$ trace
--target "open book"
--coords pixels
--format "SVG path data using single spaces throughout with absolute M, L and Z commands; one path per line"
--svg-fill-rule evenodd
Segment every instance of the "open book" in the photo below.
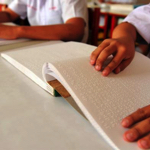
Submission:
M 55 95 L 55 90 L 47 83 L 56 79 L 57 79 L 66 89 L 87 118 L 95 128 L 104 138 L 115 150 L 138 150 L 137 143 L 129 143 L 123 140 L 122 136 L 126 129 L 122 128 L 120 124 L 121 120 L 130 113 L 134 111 L 139 108 L 149 104 L 150 98 L 150 60 L 144 56 L 138 53 L 135 54 L 135 57 L 131 64 L 122 72 L 120 74 L 116 75 L 112 73 L 107 77 L 103 77 L 99 71 L 95 71 L 94 67 L 90 65 L 89 60 L 89 54 L 96 48 L 92 46 L 75 42 L 67 42 L 65 43 L 61 43 L 50 45 L 28 48 L 29 49 L 16 50 L 2 53 L 1 56 L 25 74 L 44 89 L 49 92 L 53 95 Z

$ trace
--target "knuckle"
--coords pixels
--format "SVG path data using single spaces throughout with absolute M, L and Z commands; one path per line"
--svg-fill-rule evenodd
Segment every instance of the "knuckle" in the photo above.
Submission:
M 97 49 L 103 49 L 103 43 L 99 45 Z
M 140 115 L 140 118 L 144 118 L 142 119 L 146 118 L 146 114 L 144 110 L 145 109 L 140 108 L 138 109 L 137 109 L 136 113 L 137 113 L 139 117 Z
M 101 64 L 102 62 L 101 58 L 97 58 L 96 64 Z
M 96 51 L 93 51 L 91 54 L 92 57 L 96 57 L 97 55 Z
M 150 127 L 150 118 L 147 119 L 147 123 Z
M 109 71 L 112 71 L 113 69 L 113 67 L 109 65 L 108 64 L 107 69 L 109 69 Z
M 102 48 L 110 44 L 111 40 L 110 39 L 106 39 L 102 41 L 102 43 L 97 47 L 101 48 L 102 46 Z
M 147 136 L 147 137 L 150 141 L 150 132 Z
M 110 64 L 107 66 L 111 71 L 116 67 L 118 63 L 114 60 L 112 60 Z
M 132 114 L 127 117 L 131 120 L 130 121 L 132 124 L 135 123 L 135 120 Z
M 119 45 L 121 43 L 117 40 L 113 40 L 112 43 L 114 45 Z
M 120 51 L 124 52 L 128 51 L 127 50 L 126 46 L 119 41 L 117 40 L 113 40 L 111 44 L 114 46 L 118 47 L 120 50 Z
M 117 39 L 113 39 L 112 44 L 117 46 L 121 46 L 123 44 Z
M 110 41 L 110 39 L 107 39 L 103 40 L 103 43 L 106 43 Z
M 116 66 L 118 64 L 116 60 L 113 59 L 111 62 L 113 66 Z
M 106 56 L 110 55 L 109 49 L 106 49 L 100 53 L 104 54 L 102 55 L 108 55 Z
M 143 135 L 142 134 L 142 133 L 139 128 L 135 127 L 134 126 L 133 130 L 136 134 L 137 138 Z
M 127 50 L 125 46 L 121 45 L 120 50 L 123 52 L 121 53 L 125 53 Z

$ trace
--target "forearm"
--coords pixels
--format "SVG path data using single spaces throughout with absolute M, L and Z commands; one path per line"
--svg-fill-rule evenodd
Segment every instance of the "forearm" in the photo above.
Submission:
M 122 38 L 126 38 L 133 41 L 134 43 L 136 40 L 136 28 L 132 25 L 130 23 L 124 22 L 126 23 L 121 23 L 121 24 L 117 26 L 113 32 L 113 34 L 112 38 L 117 38 L 115 39 Z
M 13 39 L 24 38 L 42 40 L 62 40 L 66 41 L 70 40 L 75 41 L 81 41 L 82 38 L 84 34 L 84 30 L 85 24 L 84 20 L 81 18 L 73 18 L 69 20 L 64 24 L 53 25 L 41 26 L 14 26 L 0 25 L 0 38 L 3 39 Z M 16 17 L 13 18 L 17 18 L 17 15 Z
M 11 22 L 12 21 L 11 17 L 9 13 L 4 11 L 1 11 L 0 14 L 0 23 L 7 22 Z
M 0 23 L 7 22 L 12 22 L 19 18 L 19 15 L 15 13 L 15 12 L 8 8 L 4 11 L 1 11 L 0 14 Z
M 20 29 L 19 28 L 18 38 L 28 38 L 32 39 L 49 40 L 62 40 L 66 41 L 71 40 L 80 41 L 82 38 L 84 30 L 82 30 L 75 25 L 71 24 L 59 24 L 61 25 L 56 25 L 40 26 L 25 26 L 19 27 Z

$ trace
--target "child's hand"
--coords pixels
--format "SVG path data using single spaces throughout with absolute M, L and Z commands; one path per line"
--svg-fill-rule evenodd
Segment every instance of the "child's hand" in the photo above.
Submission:
M 143 108 L 139 109 L 135 112 L 123 119 L 121 125 L 122 123 L 122 126 L 126 128 L 131 127 L 131 129 L 130 129 L 124 133 L 124 138 L 125 140 L 130 142 L 137 141 L 139 147 L 145 149 L 146 149 L 150 148 L 150 105 L 147 106 Z M 132 127 L 130 126 L 135 125 Z M 136 124 L 137 123 L 139 124 Z
M 102 70 L 102 67 L 107 58 L 111 55 L 113 55 L 113 58 L 111 62 L 106 66 L 102 72 L 102 75 L 105 76 L 109 75 L 113 70 L 116 74 L 118 73 L 124 69 L 129 65 L 132 60 L 134 56 L 135 50 L 134 41 L 132 40 L 129 39 L 131 38 L 121 37 L 123 38 L 113 39 L 107 39 L 102 42 L 98 47 L 98 48 L 93 51 L 90 58 L 90 63 L 93 65 L 95 65 L 95 69 L 98 71 Z

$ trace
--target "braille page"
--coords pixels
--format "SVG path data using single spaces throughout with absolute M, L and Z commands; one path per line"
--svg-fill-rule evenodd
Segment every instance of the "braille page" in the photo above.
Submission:
M 46 84 L 43 80 L 42 73 L 42 67 L 45 62 L 54 62 L 60 60 L 65 60 L 69 58 L 79 58 L 84 56 L 88 56 L 89 57 L 91 52 L 95 49 L 95 47 L 89 45 L 76 42 L 66 42 L 57 41 L 53 41 L 49 42 L 49 46 L 47 43 L 44 47 L 43 43 L 42 46 L 37 46 L 37 45 L 34 47 L 20 49 L 6 52 L 4 52 L 0 55 L 13 65 L 27 76 L 44 89 L 53 94 L 53 88 L 52 88 Z
M 56 62 L 51 64 L 47 64 L 49 69 L 55 73 L 57 78 L 58 78 L 74 99 L 82 111 L 92 124 L 97 130 L 115 150 L 138 150 L 137 143 L 129 143 L 124 141 L 122 137 L 125 130 L 120 124 L 123 118 L 139 108 L 150 104 L 150 91 L 149 93 L 150 87 L 150 60 L 144 56 L 138 53 L 136 53 L 135 57 L 131 64 L 122 72 L 116 75 L 112 73 L 107 77 L 103 77 L 99 71 L 95 71 L 94 67 L 89 64 L 89 57 L 85 57 L 61 61 Z

